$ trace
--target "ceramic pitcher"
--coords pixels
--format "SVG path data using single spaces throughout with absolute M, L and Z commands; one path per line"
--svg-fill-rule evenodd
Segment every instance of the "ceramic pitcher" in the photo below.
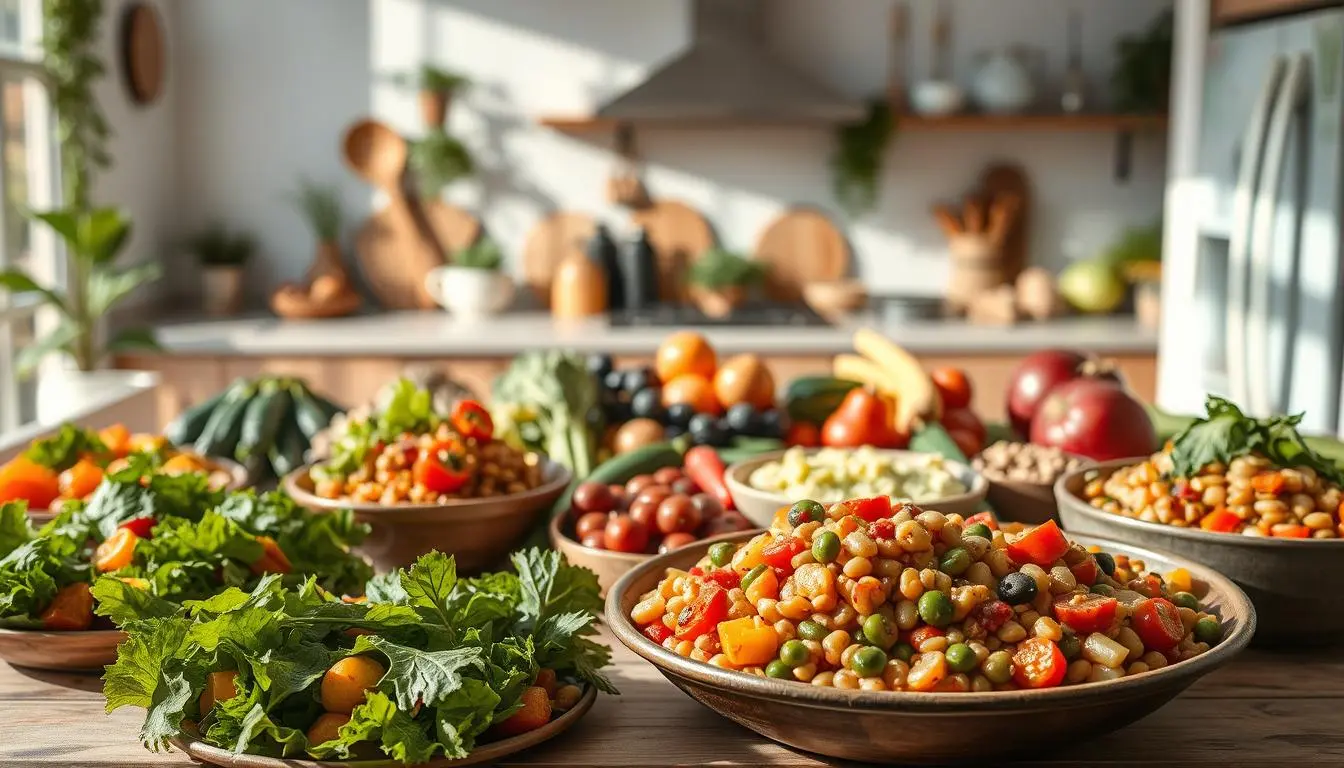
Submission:
M 972 83 L 972 90 L 976 103 L 983 111 L 993 113 L 1011 113 L 1020 112 L 1030 107 L 1036 99 L 1036 86 L 1034 73 L 1036 53 L 1024 47 L 1010 47 L 983 52 L 977 58 L 979 64 Z

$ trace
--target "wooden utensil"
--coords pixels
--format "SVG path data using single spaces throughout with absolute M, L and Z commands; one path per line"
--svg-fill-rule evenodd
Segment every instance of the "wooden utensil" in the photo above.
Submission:
M 451 263 L 455 254 L 476 243 L 481 236 L 482 228 L 481 222 L 473 212 L 439 199 L 421 203 L 426 224 L 434 240 L 442 250 L 445 261 Z
M 157 12 L 152 4 L 145 2 L 137 2 L 130 5 L 124 13 L 122 22 L 121 39 L 122 64 L 129 92 L 134 103 L 143 106 L 156 102 L 162 91 L 166 66 L 162 25 Z
M 689 298 L 685 279 L 687 267 L 716 244 L 716 238 L 708 222 L 698 211 L 686 204 L 675 200 L 655 200 L 645 207 L 632 212 L 632 222 L 646 230 L 657 258 L 659 295 L 661 300 L 684 302 Z
M 847 274 L 852 253 L 844 236 L 824 213 L 812 208 L 791 208 L 765 228 L 757 243 L 754 257 L 768 265 L 765 286 L 766 293 L 772 300 L 797 302 L 802 299 L 802 288 L 807 282 L 838 281 Z
M 617 163 L 608 181 L 608 198 L 611 203 L 632 208 L 643 208 L 651 202 L 639 175 L 637 156 L 634 143 L 634 128 L 628 123 L 621 123 L 616 132 L 616 149 L 618 156 Z
M 1031 191 L 1024 169 L 1016 164 L 992 164 L 984 171 L 980 185 L 984 194 L 994 199 L 1009 194 L 1017 199 L 1015 213 L 1004 234 L 1002 248 L 1002 261 L 1005 279 L 1014 281 L 1028 263 L 1029 231 L 1031 200 Z
M 596 224 L 591 216 L 583 213 L 562 211 L 550 213 L 535 225 L 527 236 L 522 255 L 522 267 L 523 281 L 532 291 L 543 306 L 550 307 L 551 289 L 555 274 L 560 264 L 572 253 L 584 254 L 587 241 L 595 234 Z

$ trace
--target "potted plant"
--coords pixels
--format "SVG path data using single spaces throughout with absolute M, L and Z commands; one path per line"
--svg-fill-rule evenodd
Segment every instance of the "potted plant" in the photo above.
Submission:
M 418 74 L 419 101 L 425 127 L 429 130 L 441 129 L 445 122 L 452 97 L 470 83 L 465 77 L 440 69 L 428 64 L 423 64 Z
M 514 282 L 501 271 L 503 258 L 497 243 L 488 238 L 483 238 L 476 243 L 453 255 L 451 263 L 433 270 L 426 275 L 426 289 L 434 300 L 457 317 L 465 319 L 477 319 L 493 315 L 505 308 L 513 298 Z
M 688 271 L 687 280 L 691 300 L 706 315 L 717 318 L 726 316 L 746 300 L 748 289 L 763 279 L 765 270 L 762 263 L 721 248 L 712 248 L 691 265 Z
M 312 282 L 323 276 L 335 277 L 345 283 L 349 280 L 340 245 L 340 239 L 344 216 L 338 189 L 334 186 L 316 184 L 307 179 L 302 179 L 298 193 L 293 194 L 292 200 L 309 225 L 317 240 L 314 259 L 307 273 L 307 281 Z
M 462 143 L 448 134 L 441 128 L 431 129 L 423 138 L 411 142 L 408 163 L 415 178 L 420 195 L 426 199 L 438 197 L 445 186 L 474 172 L 474 165 L 471 155 Z
M 203 303 L 207 315 L 218 317 L 235 315 L 241 308 L 244 288 L 243 277 L 246 265 L 254 250 L 254 244 L 251 238 L 245 234 L 233 234 L 220 225 L 215 225 L 192 240 L 191 247 L 201 266 Z

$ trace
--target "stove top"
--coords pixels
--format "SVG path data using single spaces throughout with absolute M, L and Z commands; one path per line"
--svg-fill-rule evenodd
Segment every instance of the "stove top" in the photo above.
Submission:
M 804 304 L 753 304 L 740 307 L 727 316 L 719 318 L 709 317 L 693 306 L 684 305 L 662 304 L 639 309 L 614 310 L 608 318 L 612 327 L 658 327 L 683 326 L 750 327 L 754 326 L 825 327 L 830 323 Z

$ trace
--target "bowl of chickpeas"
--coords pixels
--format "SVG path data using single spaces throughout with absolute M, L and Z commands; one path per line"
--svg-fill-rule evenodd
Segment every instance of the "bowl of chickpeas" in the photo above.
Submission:
M 1344 590 L 1309 586 L 1344 582 L 1344 520 L 1340 519 L 1344 489 L 1322 479 L 1308 467 L 1279 467 L 1261 455 L 1238 456 L 1225 465 L 1209 464 L 1192 477 L 1173 477 L 1169 449 L 1150 456 L 1106 462 L 1064 475 L 1055 486 L 1061 520 L 1070 533 L 1095 535 L 1179 552 L 1232 578 L 1252 600 L 1261 618 L 1255 641 L 1257 645 L 1336 645 L 1344 636 Z
M 875 762 L 992 760 L 1054 744 L 1066 744 L 1117 729 L 1152 712 L 1245 648 L 1255 630 L 1255 610 L 1239 587 L 1215 571 L 1166 553 L 1085 535 L 1067 539 L 1054 520 L 1013 534 L 951 514 L 874 497 L 825 505 L 805 499 L 796 503 L 768 529 L 675 550 L 630 570 L 607 595 L 606 620 L 619 640 L 694 699 L 731 720 L 785 745 L 837 758 Z

